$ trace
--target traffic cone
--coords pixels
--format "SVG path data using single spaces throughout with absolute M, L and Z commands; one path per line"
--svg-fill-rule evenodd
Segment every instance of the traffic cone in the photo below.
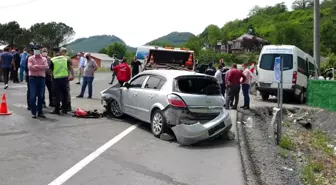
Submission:
M 2 94 L 2 97 L 0 107 L 0 115 L 11 115 L 12 113 L 8 111 L 6 100 L 6 95 L 4 94 Z
M 193 57 L 191 53 L 189 56 L 189 58 L 185 64 L 186 67 L 191 67 L 193 64 L 193 60 L 192 59 Z

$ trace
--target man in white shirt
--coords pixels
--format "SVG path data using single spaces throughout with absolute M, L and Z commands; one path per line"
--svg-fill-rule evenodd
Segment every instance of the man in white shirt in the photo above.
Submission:
M 224 88 L 223 75 L 222 77 L 223 71 L 223 67 L 221 64 L 218 68 L 218 69 L 215 74 L 215 78 L 216 78 L 221 88 L 222 95 L 224 96 L 225 89 Z
M 84 67 L 86 62 L 86 60 L 83 56 L 85 55 L 81 52 L 77 54 L 78 59 L 79 59 L 78 74 L 78 81 L 79 82 L 75 83 L 79 85 L 81 81 L 83 74 Z
M 250 69 L 249 70 L 246 64 L 243 64 L 242 66 L 244 70 L 243 69 L 243 73 L 246 77 L 246 79 L 243 83 L 242 81 L 242 88 L 244 99 L 244 105 L 240 108 L 246 109 L 244 110 L 249 109 L 250 109 L 250 99 L 249 94 L 250 84 L 252 79 L 252 75 Z

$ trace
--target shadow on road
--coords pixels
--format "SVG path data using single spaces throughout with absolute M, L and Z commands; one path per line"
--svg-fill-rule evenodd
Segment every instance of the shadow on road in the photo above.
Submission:
M 235 141 L 230 141 L 226 139 L 218 138 L 214 139 L 210 139 L 193 145 L 187 146 L 179 145 L 179 147 L 187 149 L 210 149 L 228 147 L 232 147 L 236 146 L 236 145 Z M 123 119 L 119 119 L 111 117 L 107 117 L 108 120 L 116 121 L 121 122 L 130 123 L 128 124 L 133 125 L 139 123 L 140 123 L 139 128 L 147 132 L 152 135 L 150 124 L 146 123 L 143 122 L 129 116 L 125 116 Z M 174 141 L 166 141 L 168 142 L 172 142 L 177 143 L 176 139 L 172 140 Z M 172 130 L 169 134 L 173 134 Z

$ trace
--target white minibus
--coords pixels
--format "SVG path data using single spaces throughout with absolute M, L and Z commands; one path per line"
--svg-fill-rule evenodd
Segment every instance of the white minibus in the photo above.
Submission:
M 297 47 L 292 45 L 267 45 L 263 47 L 259 57 L 257 72 L 258 78 L 257 88 L 261 95 L 263 100 L 267 100 L 270 95 L 277 96 L 278 83 L 275 82 L 274 68 L 275 58 L 277 57 L 281 57 L 283 62 L 283 83 L 284 101 L 288 100 L 293 98 L 300 103 L 304 103 L 306 98 L 306 93 L 308 81 L 309 77 L 317 75 L 317 66 L 313 57 L 303 51 Z

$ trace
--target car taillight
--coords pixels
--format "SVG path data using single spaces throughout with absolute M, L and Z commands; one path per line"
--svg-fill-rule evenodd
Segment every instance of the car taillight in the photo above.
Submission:
M 297 71 L 295 71 L 293 72 L 292 83 L 295 84 L 296 84 L 297 80 Z
M 183 100 L 179 97 L 175 95 L 171 94 L 172 95 L 168 95 L 167 98 L 169 104 L 175 107 L 179 107 L 183 108 L 181 107 L 186 107 L 186 106 Z

